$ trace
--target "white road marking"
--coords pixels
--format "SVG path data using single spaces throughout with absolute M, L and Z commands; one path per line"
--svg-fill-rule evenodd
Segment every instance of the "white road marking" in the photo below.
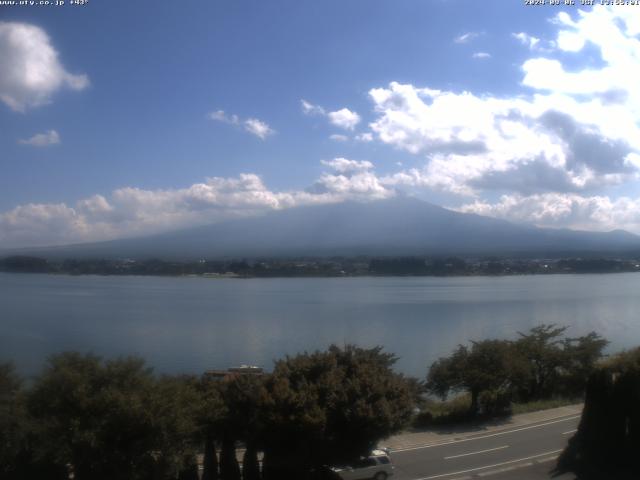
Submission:
M 529 467 L 534 465 L 537 463 L 544 463 L 551 462 L 558 459 L 558 455 L 552 455 L 554 456 L 537 459 L 535 461 L 513 465 L 483 472 L 478 473 L 473 475 L 473 477 L 481 477 L 492 476 L 501 473 L 509 471 L 513 471 L 519 469 Z
M 458 475 L 501 466 L 520 462 L 550 455 L 561 452 L 563 450 L 560 449 L 531 456 L 495 464 L 464 470 L 442 474 L 419 478 L 414 480 L 430 480 L 449 476 Z
M 504 467 L 497 469 L 479 473 L 474 475 L 477 477 L 483 477 L 495 475 L 497 474 L 515 470 L 519 468 L 531 467 L 535 463 L 531 462 L 530 462 Z
M 567 435 L 577 432 L 577 429 L 575 429 L 565 432 L 563 432 L 562 435 Z
M 454 440 L 438 443 L 429 444 L 420 446 L 395 449 L 391 449 L 391 453 L 398 453 L 416 450 L 436 447 L 477 440 L 503 435 L 545 426 L 557 423 L 563 422 L 580 418 L 581 415 L 576 415 L 570 417 L 539 424 L 519 428 L 476 437 Z
M 446 460 L 473 455 L 484 453 L 509 448 L 509 445 L 504 445 L 506 446 L 502 446 L 484 450 L 473 452 L 462 454 L 445 457 L 443 458 Z

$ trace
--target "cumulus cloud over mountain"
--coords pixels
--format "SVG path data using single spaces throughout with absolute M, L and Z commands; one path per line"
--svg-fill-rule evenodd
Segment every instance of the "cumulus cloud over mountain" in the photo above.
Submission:
M 575 20 L 563 11 L 553 19 L 558 29 L 557 37 L 547 43 L 557 45 L 555 52 L 537 52 L 540 40 L 522 32 L 515 35 L 517 40 L 528 45 L 538 55 L 522 63 L 522 85 L 531 91 L 511 98 L 441 90 L 394 82 L 385 87 L 373 88 L 370 93 L 377 116 L 370 126 L 380 142 L 425 158 L 423 168 L 399 172 L 391 177 L 393 183 L 438 189 L 475 199 L 459 208 L 464 211 L 494 215 L 513 220 L 534 222 L 545 225 L 585 226 L 602 229 L 618 224 L 638 231 L 637 215 L 630 214 L 638 200 L 624 197 L 615 199 L 592 193 L 606 187 L 637 183 L 640 163 L 640 96 L 633 80 L 640 78 L 640 10 L 629 8 L 612 9 L 596 8 L 589 12 L 579 11 Z M 603 67 L 569 71 L 560 60 L 545 55 L 578 53 L 589 44 L 597 48 L 602 57 Z M 492 192 L 504 193 L 498 203 L 481 199 Z M 625 223 L 614 223 L 613 218 Z
M 213 177 L 185 188 L 154 190 L 127 187 L 114 190 L 108 197 L 97 195 L 78 201 L 75 205 L 60 204 L 26 204 L 0 214 L 0 244 L 6 247 L 29 245 L 46 245 L 101 240 L 160 232 L 179 228 L 218 222 L 226 219 L 254 215 L 268 211 L 317 204 L 335 203 L 350 200 L 364 201 L 392 197 L 395 191 L 386 187 L 376 175 L 370 162 L 339 158 L 322 163 L 328 168 L 309 189 L 276 192 L 268 188 L 257 174 L 243 174 L 232 178 Z
M 640 175 L 640 30 L 640 8 L 621 7 L 557 13 L 551 20 L 556 33 L 550 38 L 519 31 L 506 37 L 525 56 L 519 64 L 519 78 L 510 95 L 471 91 L 445 86 L 395 81 L 367 86 L 362 95 L 371 104 L 370 112 L 345 107 L 332 110 L 303 99 L 294 110 L 319 119 L 335 148 L 378 148 L 403 156 L 386 164 L 359 159 L 335 158 L 321 162 L 325 171 L 307 181 L 308 188 L 270 189 L 257 173 L 211 178 L 187 187 L 149 190 L 132 187 L 116 189 L 109 195 L 95 195 L 72 204 L 60 203 L 21 205 L 0 214 L 0 241 L 7 245 L 64 243 L 144 234 L 299 206 L 355 200 L 363 202 L 393 197 L 400 191 L 444 193 L 452 209 L 538 225 L 603 230 L 623 228 L 640 233 L 640 197 L 636 194 Z M 13 110 L 22 111 L 48 102 L 56 91 L 64 87 L 78 90 L 88 86 L 87 76 L 67 72 L 46 34 L 40 27 L 0 22 L 0 52 L 8 61 L 0 73 L 0 99 Z M 263 140 L 276 130 L 265 122 L 216 110 L 208 118 L 241 128 Z M 455 38 L 453 47 L 461 49 L 483 41 L 487 35 L 469 31 Z M 598 54 L 597 62 L 582 64 L 576 59 L 587 49 Z M 473 64 L 490 65 L 498 59 L 491 51 L 483 52 L 492 60 Z M 46 144 L 45 138 L 26 138 L 25 144 Z M 273 140 L 287 137 L 278 125 L 278 134 Z M 22 43 L 26 34 L 32 41 Z

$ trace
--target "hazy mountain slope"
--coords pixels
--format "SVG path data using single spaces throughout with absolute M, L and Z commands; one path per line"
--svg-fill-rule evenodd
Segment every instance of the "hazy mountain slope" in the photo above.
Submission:
M 212 225 L 147 237 L 35 250 L 30 252 L 51 257 L 75 257 L 196 258 L 318 255 L 382 255 L 465 254 L 484 253 L 489 254 L 609 251 L 623 251 L 640 247 L 640 237 L 621 231 L 604 233 L 546 229 L 516 225 L 502 220 L 455 212 L 412 198 L 396 198 L 389 200 L 366 203 L 351 202 L 339 204 L 304 207 L 269 213 L 263 216 L 234 220 Z

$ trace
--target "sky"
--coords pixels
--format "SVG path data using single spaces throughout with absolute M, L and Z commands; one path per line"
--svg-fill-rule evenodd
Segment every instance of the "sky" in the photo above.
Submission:
M 53 5 L 0 5 L 0 248 L 74 243 L 143 235 L 287 208 L 347 201 L 371 201 L 409 194 L 447 208 L 547 227 L 608 231 L 620 228 L 640 234 L 640 6 L 528 5 L 500 0 L 278 0 L 188 0 L 177 2 L 101 0 Z

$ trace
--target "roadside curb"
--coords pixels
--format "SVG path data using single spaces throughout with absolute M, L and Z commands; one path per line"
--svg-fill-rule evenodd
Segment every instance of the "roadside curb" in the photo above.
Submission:
M 468 440 L 472 440 L 476 437 L 499 434 L 548 422 L 560 421 L 581 415 L 583 404 L 575 404 L 558 408 L 516 415 L 511 418 L 508 424 L 497 426 L 487 425 L 483 430 L 465 431 L 443 434 L 432 431 L 405 433 L 391 437 L 385 442 L 384 447 L 389 448 L 391 453 L 449 444 Z

